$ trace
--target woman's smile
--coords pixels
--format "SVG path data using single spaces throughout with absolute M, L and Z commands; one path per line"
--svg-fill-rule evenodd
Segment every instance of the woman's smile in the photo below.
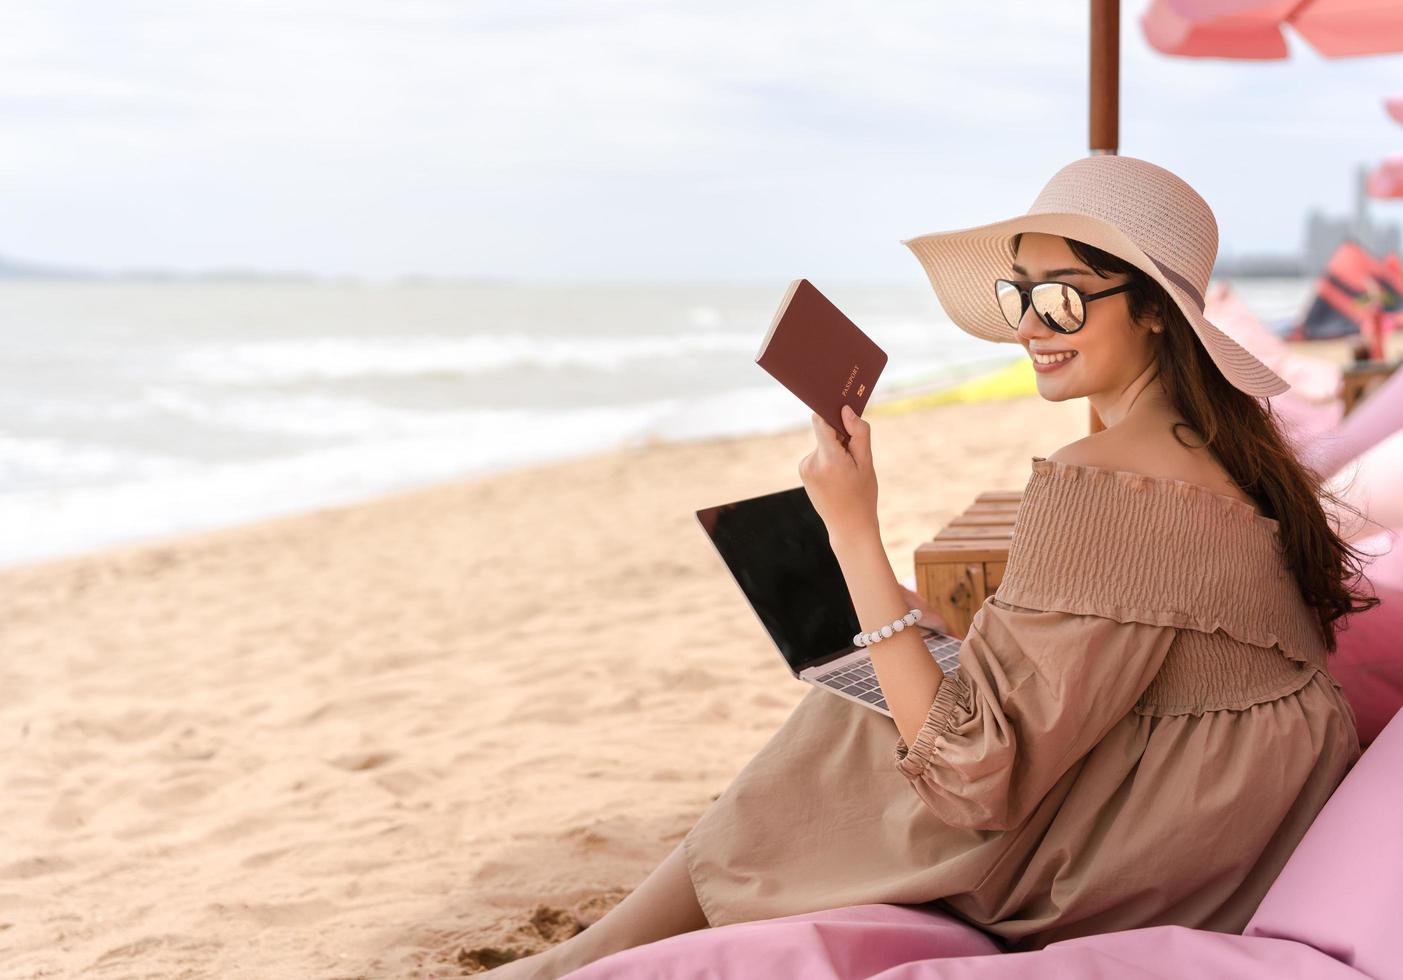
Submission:
M 1037 373 L 1046 373 L 1058 370 L 1078 356 L 1076 352 L 1061 353 L 1053 355 L 1043 355 L 1033 352 L 1029 352 L 1034 364 L 1034 368 Z

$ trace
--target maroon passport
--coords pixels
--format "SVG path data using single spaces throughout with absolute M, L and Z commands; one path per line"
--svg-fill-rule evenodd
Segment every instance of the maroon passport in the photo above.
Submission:
M 805 278 L 792 281 L 756 356 L 756 363 L 785 386 L 836 430 L 844 447 L 849 439 L 840 411 L 846 403 L 860 416 L 886 363 L 888 355 Z

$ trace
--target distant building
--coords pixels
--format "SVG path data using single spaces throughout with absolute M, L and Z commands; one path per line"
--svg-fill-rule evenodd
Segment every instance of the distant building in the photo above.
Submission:
M 1313 272 L 1301 256 L 1288 254 L 1241 254 L 1220 256 L 1216 262 L 1212 272 L 1212 279 L 1227 278 L 1291 278 L 1309 275 Z
M 1307 213 L 1304 242 L 1299 253 L 1221 254 L 1213 270 L 1213 278 L 1232 277 L 1241 278 L 1318 276 L 1340 244 L 1350 238 L 1381 259 L 1391 251 L 1401 251 L 1399 225 L 1375 223 L 1369 213 L 1369 197 L 1366 192 L 1368 168 L 1362 165 L 1356 168 L 1354 209 L 1349 216 L 1332 217 L 1314 208 Z
M 1332 218 L 1314 209 L 1308 213 L 1303 258 L 1312 271 L 1320 270 L 1339 246 L 1347 239 L 1352 239 L 1378 258 L 1383 258 L 1388 252 L 1400 250 L 1400 233 L 1397 224 L 1376 224 L 1369 215 L 1369 197 L 1366 192 L 1368 168 L 1360 165 L 1356 170 L 1355 203 L 1353 214 L 1343 218 Z

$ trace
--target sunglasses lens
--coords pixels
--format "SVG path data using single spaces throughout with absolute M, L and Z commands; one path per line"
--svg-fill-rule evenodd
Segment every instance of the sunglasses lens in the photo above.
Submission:
M 1017 329 L 1023 314 L 1023 308 L 1021 294 L 1017 287 L 1007 280 L 996 280 L 996 294 L 999 306 L 1006 320 L 1013 329 Z
M 1041 283 L 1033 287 L 1030 294 L 1032 306 L 1039 316 L 1055 328 L 1067 332 L 1078 330 L 1083 324 L 1085 311 L 1081 295 L 1075 290 L 1060 283 Z

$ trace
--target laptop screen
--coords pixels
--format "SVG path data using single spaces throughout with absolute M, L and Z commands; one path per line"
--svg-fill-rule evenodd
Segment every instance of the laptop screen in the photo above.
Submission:
M 698 519 L 777 647 L 796 674 L 810 663 L 853 648 L 852 638 L 861 628 L 839 564 L 829 545 L 827 529 L 808 497 L 803 486 L 697 511 Z

